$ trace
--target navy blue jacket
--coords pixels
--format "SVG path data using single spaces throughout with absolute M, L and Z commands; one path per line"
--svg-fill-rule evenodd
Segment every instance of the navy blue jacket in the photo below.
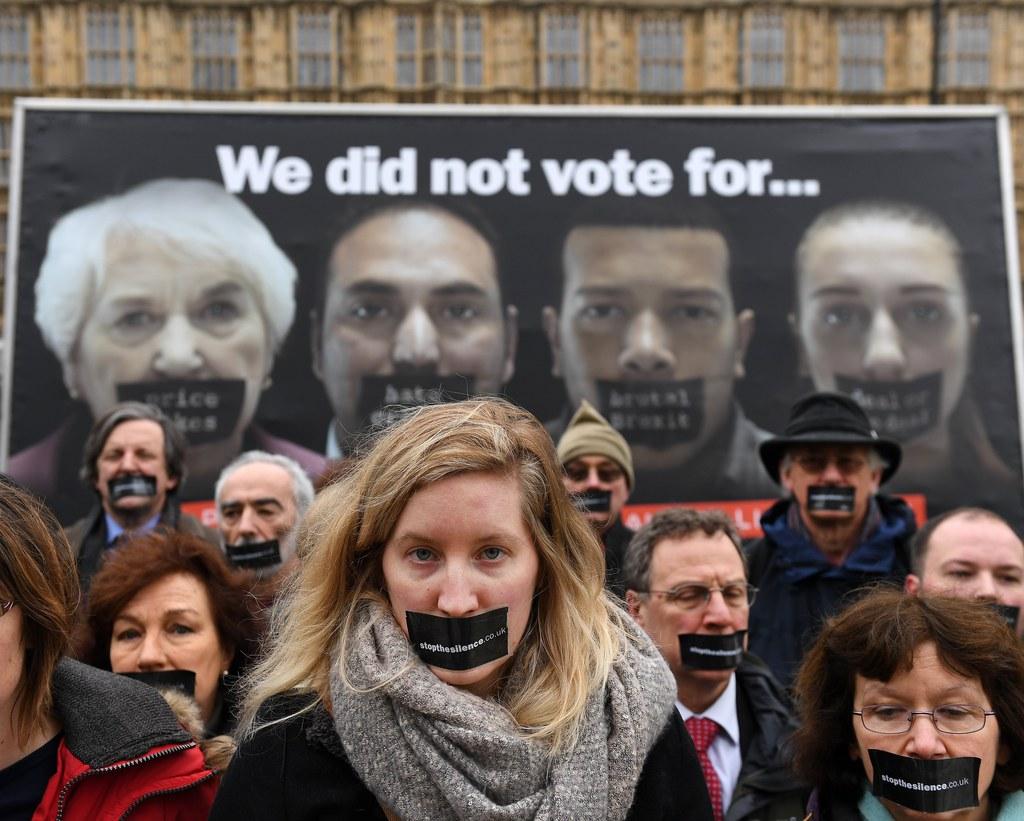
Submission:
M 822 623 L 851 601 L 862 588 L 882 581 L 901 585 L 911 568 L 909 541 L 917 527 L 912 510 L 899 498 L 876 495 L 881 520 L 869 538 L 857 546 L 840 566 L 833 566 L 805 535 L 790 529 L 787 518 L 792 499 L 781 500 L 771 507 L 760 520 L 764 536 L 747 547 L 750 583 L 760 588 L 749 618 L 749 650 L 763 660 L 786 688 L 790 687 L 804 652 L 815 639 Z

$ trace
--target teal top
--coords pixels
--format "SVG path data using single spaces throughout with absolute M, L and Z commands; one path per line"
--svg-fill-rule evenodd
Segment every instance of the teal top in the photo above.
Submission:
M 997 814 L 993 817 L 993 821 L 1022 821 L 1024 817 L 1024 792 L 1018 791 L 1006 796 L 999 806 Z M 881 802 L 869 790 L 865 791 L 858 805 L 861 818 L 865 821 L 893 821 L 892 817 Z

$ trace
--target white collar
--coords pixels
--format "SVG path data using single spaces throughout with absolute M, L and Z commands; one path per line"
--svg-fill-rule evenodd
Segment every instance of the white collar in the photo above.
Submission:
M 736 675 L 734 671 L 730 677 L 726 688 L 716 701 L 704 712 L 699 714 L 693 712 L 680 701 L 676 700 L 676 706 L 684 721 L 688 718 L 694 716 L 712 719 L 725 733 L 729 740 L 734 744 L 739 744 L 739 730 L 736 688 Z

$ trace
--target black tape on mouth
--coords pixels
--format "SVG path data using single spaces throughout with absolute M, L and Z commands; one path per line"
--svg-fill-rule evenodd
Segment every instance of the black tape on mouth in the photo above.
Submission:
M 237 427 L 245 395 L 246 381 L 236 379 L 221 379 L 199 380 L 193 379 L 122 383 L 117 386 L 118 401 L 139 401 L 156 406 L 168 416 L 187 439 L 190 445 L 200 445 L 222 440 L 231 436 Z
M 597 385 L 600 409 L 610 423 L 630 444 L 654 447 L 663 447 L 695 440 L 701 434 L 704 424 L 704 379 L 658 381 L 616 381 L 598 380 Z
M 575 494 L 572 497 L 575 504 L 580 511 L 584 513 L 606 513 L 610 510 L 611 502 L 611 491 L 596 489 L 590 489 L 581 493 Z
M 935 427 L 939 422 L 942 391 L 942 372 L 934 372 L 911 380 L 903 381 L 868 381 L 840 375 L 835 376 L 837 389 L 853 398 L 864 410 L 876 432 L 881 436 L 899 441 L 908 441 Z
M 678 636 L 682 663 L 688 668 L 702 670 L 724 670 L 737 668 L 743 657 L 743 642 L 746 631 L 738 631 L 731 634 L 682 634 Z
M 136 474 L 115 477 L 108 481 L 108 493 L 111 502 L 116 502 L 127 497 L 154 497 L 157 492 L 157 482 L 155 478 L 147 475 Z
M 994 602 L 989 605 L 1010 627 L 1016 633 L 1020 612 L 1020 608 L 1015 606 Z
M 916 811 L 928 813 L 939 813 L 979 806 L 979 799 L 977 789 L 981 758 L 965 757 L 938 759 L 922 759 L 899 755 L 876 749 L 868 749 L 874 774 L 872 790 L 875 795 Z
M 468 398 L 474 391 L 473 380 L 460 375 L 442 376 L 434 372 L 419 372 L 398 374 L 388 376 L 366 375 L 361 378 L 357 412 L 363 427 L 380 428 L 388 426 L 399 417 L 403 409 L 447 402 Z
M 225 545 L 226 554 L 230 562 L 235 566 L 247 568 L 262 568 L 279 564 L 282 562 L 279 541 L 276 539 L 264 541 L 231 545 Z
M 120 674 L 125 677 L 133 679 L 158 689 L 176 689 L 193 698 L 195 694 L 195 688 L 196 676 L 195 672 L 188 670 L 161 670 L 157 671 L 134 672 Z
M 812 486 L 808 489 L 807 498 L 807 508 L 809 512 L 833 511 L 846 512 L 853 512 L 854 506 L 856 489 L 848 486 Z
M 462 618 L 441 617 L 407 610 L 406 615 L 410 643 L 413 649 L 426 665 L 457 671 L 473 669 L 508 655 L 508 607 L 470 617 Z

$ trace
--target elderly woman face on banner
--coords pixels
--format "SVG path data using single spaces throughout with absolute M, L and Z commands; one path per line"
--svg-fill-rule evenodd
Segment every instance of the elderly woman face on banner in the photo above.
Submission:
M 69 394 L 86 402 L 95 419 L 120 401 L 135 399 L 160 406 L 189 438 L 192 474 L 211 474 L 241 447 L 243 433 L 252 420 L 273 363 L 273 356 L 293 321 L 295 269 L 249 209 L 211 181 L 166 179 L 145 183 L 123 194 L 81 208 L 65 216 L 52 231 L 36 289 L 36 320 L 46 342 L 60 360 Z
M 962 275 L 960 248 L 950 231 L 936 218 L 915 207 L 891 204 L 856 203 L 837 207 L 820 216 L 805 233 L 797 253 L 797 311 L 791 318 L 808 370 L 817 390 L 838 390 L 853 396 L 865 409 L 880 435 L 908 443 L 942 440 L 963 393 L 970 363 L 971 340 L 979 318 L 970 311 Z

